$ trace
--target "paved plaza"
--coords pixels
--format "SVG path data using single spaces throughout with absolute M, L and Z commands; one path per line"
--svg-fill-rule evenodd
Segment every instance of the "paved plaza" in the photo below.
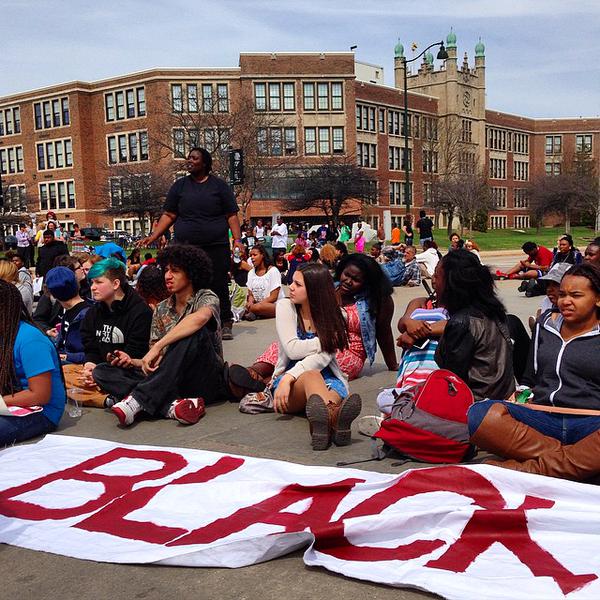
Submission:
M 346 598 L 354 600 L 401 599 L 433 597 L 426 593 L 395 589 L 345 578 L 321 569 L 304 567 L 300 552 L 263 564 L 234 570 L 151 566 L 127 566 L 90 562 L 0 545 L 0 577 L 4 591 L 2 597 L 79 599 L 86 598 L 182 598 L 232 600 L 244 600 Z M 304 418 L 269 414 L 250 416 L 239 413 L 235 404 L 225 403 L 208 408 L 206 417 L 195 426 L 185 427 L 171 421 L 142 421 L 125 430 L 118 427 L 115 416 L 100 409 L 84 408 L 82 417 L 77 420 L 64 416 L 58 434 L 100 438 L 134 444 L 166 445 L 277 459 L 307 464 L 335 466 L 337 461 L 359 460 L 370 456 L 370 440 L 355 433 L 352 446 L 317 453 L 311 450 L 307 423 Z M 271 320 L 235 325 L 235 340 L 223 344 L 227 361 L 248 365 L 275 337 L 275 322 Z M 380 352 L 373 366 L 364 368 L 363 377 L 351 384 L 352 391 L 360 393 L 363 399 L 363 414 L 376 414 L 375 399 L 380 389 L 393 386 L 396 374 L 386 371 Z M 497 285 L 508 310 L 526 321 L 540 304 L 540 298 L 527 299 L 517 292 L 518 282 L 502 281 Z M 396 289 L 394 293 L 395 309 L 394 326 L 409 300 L 422 294 L 422 289 Z M 356 465 L 355 467 L 392 473 L 417 465 L 393 466 L 393 459 Z M 516 261 L 517 255 L 487 256 L 487 262 L 501 268 Z

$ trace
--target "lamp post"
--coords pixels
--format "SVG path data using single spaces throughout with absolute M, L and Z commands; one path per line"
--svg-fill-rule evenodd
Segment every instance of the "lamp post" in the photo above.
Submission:
M 448 59 L 448 54 L 442 41 L 430 45 L 414 58 L 407 60 L 405 56 L 402 56 L 403 65 L 404 101 L 404 112 L 403 116 L 404 136 L 404 146 L 403 153 L 405 177 L 404 187 L 406 210 L 408 214 L 411 208 L 410 185 L 409 154 L 408 140 L 409 136 L 409 122 L 407 88 L 407 64 L 415 61 L 422 57 L 428 50 L 436 46 L 441 46 L 436 57 L 441 60 Z

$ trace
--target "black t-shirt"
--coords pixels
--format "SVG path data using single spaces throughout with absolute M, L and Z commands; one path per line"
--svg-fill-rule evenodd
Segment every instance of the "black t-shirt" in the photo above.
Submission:
M 163 210 L 177 215 L 174 227 L 174 235 L 177 242 L 205 246 L 225 245 L 229 243 L 228 236 L 229 227 L 227 219 L 227 215 L 239 212 L 239 208 L 231 189 L 225 181 L 210 174 L 208 178 L 204 183 L 198 183 L 190 176 L 186 176 L 179 179 L 172 185 L 168 193 Z
M 424 217 L 417 220 L 416 227 L 419 231 L 419 235 L 421 239 L 426 238 L 433 238 L 432 230 L 434 225 L 433 221 L 428 217 Z

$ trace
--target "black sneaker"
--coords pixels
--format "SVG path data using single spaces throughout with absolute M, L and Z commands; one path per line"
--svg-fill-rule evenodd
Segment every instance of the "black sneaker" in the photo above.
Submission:
M 528 280 L 523 280 L 519 286 L 518 288 L 518 292 L 526 292 L 528 284 L 529 283 Z
M 119 402 L 119 399 L 112 395 L 107 395 L 104 401 L 104 408 L 110 409 L 115 404 Z
M 230 326 L 223 326 L 222 329 L 222 340 L 233 340 L 233 336 L 232 329 Z

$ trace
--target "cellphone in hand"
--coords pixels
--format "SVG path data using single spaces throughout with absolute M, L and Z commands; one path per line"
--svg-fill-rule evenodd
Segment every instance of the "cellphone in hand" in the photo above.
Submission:
M 428 344 L 430 340 L 429 338 L 420 338 L 422 339 L 415 340 L 412 347 L 415 348 L 420 349 L 424 349 Z

